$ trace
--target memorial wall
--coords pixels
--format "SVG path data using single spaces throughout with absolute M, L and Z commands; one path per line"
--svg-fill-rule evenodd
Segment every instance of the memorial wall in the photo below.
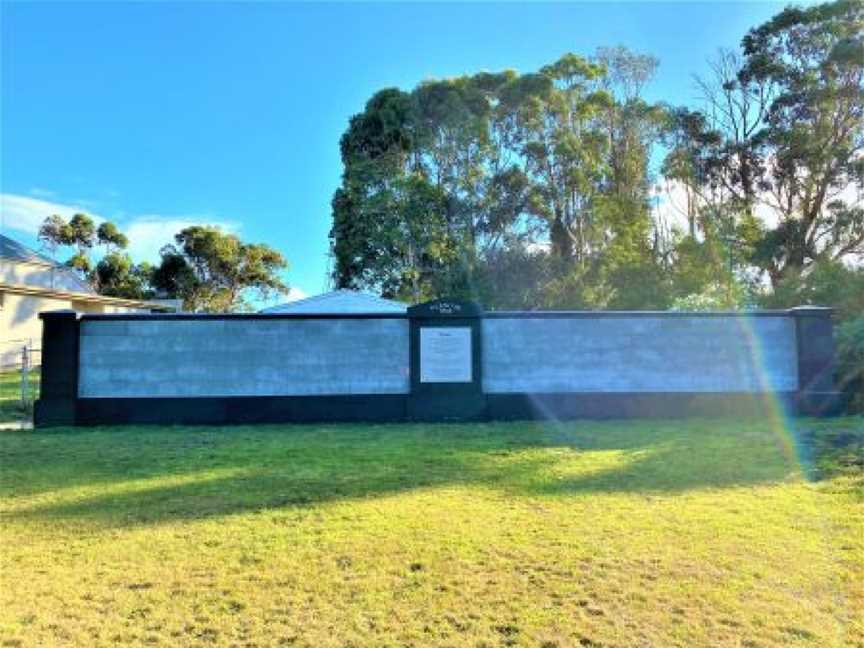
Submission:
M 531 317 L 498 315 L 483 320 L 483 390 L 488 393 L 645 392 L 790 392 L 798 388 L 798 368 L 794 318 L 787 316 L 689 316 L 646 313 L 642 315 L 599 314 L 592 316 Z
M 404 319 L 176 319 L 111 321 L 83 320 L 80 327 L 80 360 L 78 396 L 88 398 L 127 397 L 171 397 L 266 396 L 363 394 L 401 394 L 409 391 L 408 358 L 408 322 Z
M 740 415 L 780 401 L 793 413 L 822 414 L 841 407 L 833 381 L 833 339 L 830 310 L 813 307 L 752 313 L 484 312 L 474 303 L 440 300 L 408 308 L 407 314 L 141 315 L 80 315 L 70 312 L 44 313 L 42 391 L 34 414 L 37 425 L 152 423 L 237 423 L 241 422 L 466 420 L 640 416 Z

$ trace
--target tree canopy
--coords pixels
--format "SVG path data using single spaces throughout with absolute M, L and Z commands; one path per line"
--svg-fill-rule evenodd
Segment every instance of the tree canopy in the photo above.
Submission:
M 125 250 L 130 241 L 113 222 L 103 221 L 97 228 L 92 218 L 84 214 L 76 214 L 68 222 L 58 215 L 48 216 L 40 227 L 38 238 L 54 256 L 60 247 L 74 247 L 74 253 L 65 263 L 92 284 L 100 294 L 131 299 L 169 298 L 182 300 L 184 309 L 197 312 L 216 312 L 242 310 L 249 307 L 248 294 L 251 290 L 264 299 L 274 293 L 287 293 L 287 286 L 281 277 L 288 264 L 280 253 L 263 244 L 244 243 L 237 236 L 223 232 L 216 227 L 200 226 L 188 227 L 176 234 L 174 244 L 167 244 L 161 251 L 159 264 L 155 267 L 147 262 L 136 264 Z M 105 254 L 93 265 L 89 252 L 97 244 L 104 246 Z
M 183 299 L 184 309 L 194 312 L 221 312 L 247 309 L 246 293 L 250 290 L 256 291 L 262 299 L 274 293 L 287 293 L 288 287 L 278 274 L 287 267 L 287 262 L 280 253 L 265 245 L 244 243 L 238 237 L 211 226 L 192 226 L 184 229 L 175 236 L 175 244 L 165 246 L 161 252 L 161 264 L 153 270 L 151 283 L 166 296 Z
M 410 91 L 387 87 L 371 97 L 362 112 L 352 117 L 340 143 L 344 176 L 332 199 L 331 247 L 334 283 L 339 287 L 361 288 L 414 302 L 447 295 L 477 298 L 490 307 L 665 308 L 677 304 L 711 302 L 725 307 L 769 301 L 774 291 L 794 280 L 805 281 L 816 265 L 854 261 L 864 256 L 864 173 L 863 4 L 843 0 L 801 9 L 789 8 L 745 35 L 738 51 L 722 52 L 712 64 L 712 77 L 697 81 L 702 100 L 695 106 L 652 105 L 642 95 L 660 65 L 656 59 L 621 47 L 601 48 L 589 57 L 568 53 L 535 71 L 521 74 L 511 70 L 423 82 Z M 681 222 L 670 222 L 658 207 L 657 185 L 671 187 L 686 198 Z

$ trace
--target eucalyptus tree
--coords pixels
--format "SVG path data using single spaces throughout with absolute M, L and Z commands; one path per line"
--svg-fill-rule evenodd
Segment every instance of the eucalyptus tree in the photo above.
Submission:
M 96 239 L 99 245 L 105 246 L 106 254 L 122 249 L 125 249 L 128 245 L 128 239 L 126 235 L 121 232 L 115 224 L 109 221 L 104 221 L 98 227 L 96 231 Z
M 566 54 L 554 63 L 543 67 L 539 73 L 518 76 L 501 88 L 498 118 L 508 132 L 507 139 L 523 163 L 523 171 L 531 184 L 526 209 L 546 224 L 551 253 L 558 259 L 585 262 L 594 247 L 594 206 L 605 172 L 608 142 L 598 127 L 597 116 L 612 100 L 609 94 L 597 88 L 595 82 L 603 73 L 602 67 L 574 54 Z
M 150 279 L 153 288 L 167 296 L 183 300 L 184 309 L 194 312 L 219 312 L 245 310 L 249 307 L 246 294 L 251 290 L 264 299 L 275 293 L 286 293 L 288 289 L 280 274 L 288 265 L 280 253 L 266 245 L 243 242 L 236 236 L 211 226 L 189 226 L 175 235 L 175 244 L 166 245 L 161 251 L 161 262 L 152 272 Z
M 712 236 L 732 240 L 748 263 L 768 277 L 775 288 L 786 277 L 808 272 L 813 264 L 864 255 L 864 214 L 861 199 L 864 182 L 864 3 L 841 1 L 801 9 L 789 7 L 764 24 L 749 31 L 743 39 L 741 53 L 722 52 L 713 64 L 713 78 L 699 82 L 706 105 L 699 111 L 678 110 L 674 115 L 678 137 L 665 162 L 666 175 L 683 183 L 694 196 L 691 233 L 697 229 L 708 241 Z
M 864 255 L 864 210 L 861 197 L 864 190 L 864 2 L 843 0 L 804 9 L 789 8 L 746 35 L 742 43 L 746 59 L 739 75 L 743 83 L 769 81 L 777 85 L 777 95 L 770 107 L 759 139 L 765 171 L 761 179 L 767 203 L 778 217 L 778 225 L 768 228 L 753 257 L 775 283 L 791 272 L 800 272 L 816 261 L 835 261 L 851 255 Z

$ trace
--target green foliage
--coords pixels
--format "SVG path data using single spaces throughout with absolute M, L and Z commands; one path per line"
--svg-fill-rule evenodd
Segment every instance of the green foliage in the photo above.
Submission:
M 153 291 L 150 286 L 153 269 L 148 263 L 134 264 L 129 255 L 116 252 L 109 252 L 96 265 L 93 275 L 94 282 L 100 293 L 105 295 L 130 299 L 149 299 L 153 297 Z
M 236 236 L 224 233 L 213 227 L 195 226 L 184 229 L 175 236 L 176 245 L 166 245 L 161 252 L 161 261 L 155 269 L 148 263 L 135 264 L 129 255 L 120 251 L 128 246 L 128 238 L 111 222 L 102 222 L 97 228 L 91 218 L 83 214 L 75 214 L 69 222 L 56 215 L 46 218 L 39 231 L 39 240 L 54 253 L 59 246 L 75 246 L 76 251 L 66 264 L 92 283 L 97 292 L 105 295 L 130 299 L 151 299 L 155 294 L 184 300 L 184 308 L 194 311 L 228 311 L 248 308 L 247 296 L 250 289 L 265 298 L 274 292 L 287 292 L 287 287 L 279 275 L 288 265 L 280 253 L 265 245 L 244 243 Z M 88 253 L 96 242 L 105 247 L 106 253 L 94 266 Z M 418 214 L 413 232 L 421 237 L 425 221 L 422 212 L 423 205 L 414 205 Z
M 842 0 L 804 9 L 788 8 L 761 26 L 751 29 L 742 41 L 742 55 L 724 51 L 714 64 L 714 78 L 699 84 L 707 106 L 701 111 L 673 111 L 671 146 L 663 171 L 685 185 L 694 198 L 689 215 L 692 236 L 700 226 L 705 229 L 717 213 L 724 213 L 735 223 L 754 218 L 758 208 L 772 216 L 748 230 L 746 262 L 769 278 L 775 288 L 789 275 L 804 273 L 813 264 L 847 259 L 864 253 L 864 211 L 855 195 L 864 189 L 864 66 L 861 54 L 864 49 L 864 3 Z
M 89 278 L 93 269 L 89 256 L 84 253 L 77 252 L 66 261 L 65 265 L 74 270 L 83 278 Z
M 43 222 L 38 230 L 37 239 L 46 247 L 51 251 L 52 256 L 55 254 L 58 247 L 70 245 L 74 245 L 74 235 L 72 230 L 68 223 L 60 216 L 55 214 L 47 217 Z
M 68 227 L 72 237 L 72 242 L 77 248 L 79 255 L 84 256 L 90 248 L 92 248 L 96 240 L 96 228 L 93 219 L 85 214 L 78 213 L 73 215 L 68 224 Z
M 68 222 L 58 215 L 52 215 L 46 218 L 40 227 L 37 238 L 54 256 L 59 247 L 74 247 L 75 251 L 65 264 L 76 271 L 83 279 L 93 282 L 98 290 L 100 285 L 100 281 L 90 257 L 90 251 L 96 242 L 106 246 L 106 251 L 125 248 L 128 243 L 127 239 L 112 222 L 105 221 L 97 228 L 92 218 L 86 214 L 76 213 Z
M 245 293 L 251 290 L 265 298 L 274 292 L 285 293 L 289 289 L 279 275 L 288 265 L 282 255 L 265 244 L 244 243 L 236 236 L 210 226 L 190 226 L 175 235 L 176 245 L 165 246 L 161 252 L 162 261 L 152 274 L 152 285 L 165 296 L 183 299 L 184 309 L 194 312 L 225 312 L 249 308 Z
M 389 88 L 376 94 L 352 120 L 341 142 L 344 178 L 333 198 L 333 225 L 330 233 L 336 286 L 368 289 L 414 301 L 449 295 L 482 299 L 489 307 L 614 308 L 737 308 L 814 300 L 849 313 L 861 300 L 828 291 L 849 279 L 840 269 L 827 278 L 827 268 L 864 256 L 864 210 L 854 196 L 864 188 L 863 4 L 843 1 L 784 11 L 746 34 L 739 52 L 723 51 L 713 63 L 713 79 L 698 81 L 705 104 L 698 109 L 648 104 L 641 95 L 657 69 L 658 60 L 622 48 L 601 48 L 589 59 L 570 52 L 531 73 L 485 73 L 422 83 L 409 92 Z M 662 145 L 664 180 L 684 193 L 686 226 L 683 230 L 654 211 L 652 163 Z
M 655 60 L 620 49 L 602 51 L 591 61 L 570 53 L 533 74 L 519 75 L 511 71 L 424 82 L 409 93 L 387 88 L 373 96 L 342 137 L 343 180 L 332 201 L 331 249 L 335 260 L 333 278 L 337 286 L 369 289 L 414 301 L 445 295 L 484 298 L 488 304 L 519 303 L 534 307 L 559 298 L 596 307 L 604 303 L 591 287 L 581 285 L 597 275 L 626 283 L 627 259 L 635 259 L 640 273 L 647 268 L 647 277 L 660 276 L 651 239 L 648 162 L 662 122 L 662 111 L 639 100 L 639 91 L 657 66 Z M 526 290 L 522 275 L 502 278 L 493 270 L 514 263 L 523 268 L 528 258 L 540 265 L 531 275 L 549 282 Z M 617 291 L 623 304 L 640 301 L 622 284 Z M 645 299 L 662 302 L 664 298 L 648 294 Z M 512 289 L 521 293 L 514 299 L 507 293 Z
M 790 274 L 779 283 L 774 290 L 761 298 L 761 304 L 770 308 L 788 308 L 800 305 L 828 306 L 834 308 L 838 319 L 844 321 L 864 313 L 864 267 L 852 267 L 839 262 L 825 262 L 813 265 L 809 272 Z
M 739 284 L 725 285 L 714 283 L 707 285 L 700 293 L 692 293 L 675 299 L 671 305 L 671 310 L 682 311 L 707 311 L 740 310 L 748 306 L 745 292 Z
M 789 273 L 770 293 L 761 296 L 759 304 L 771 308 L 786 308 L 802 305 L 828 306 L 834 308 L 836 325 L 835 329 L 837 368 L 837 385 L 847 394 L 852 411 L 864 411 L 864 338 L 864 267 L 852 267 L 840 262 L 828 261 L 815 264 L 806 272 Z
M 128 238 L 119 230 L 115 224 L 108 221 L 99 224 L 96 234 L 98 243 L 106 247 L 107 252 L 119 249 L 125 249 L 128 244 Z

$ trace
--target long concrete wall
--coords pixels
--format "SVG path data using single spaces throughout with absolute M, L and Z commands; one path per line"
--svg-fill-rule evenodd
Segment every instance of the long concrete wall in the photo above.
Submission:
M 790 316 L 748 316 L 674 315 L 600 316 L 491 317 L 483 320 L 483 391 L 488 393 L 647 392 L 741 392 L 794 391 L 799 387 L 794 318 Z
M 427 421 L 512 419 L 706 416 L 761 412 L 766 403 L 782 403 L 791 414 L 830 415 L 843 410 L 843 399 L 835 389 L 831 310 L 812 306 L 748 314 L 702 313 L 483 313 L 476 304 L 446 299 L 410 307 L 406 315 L 214 316 L 180 315 L 79 315 L 68 310 L 44 314 L 42 382 L 34 416 L 36 426 L 120 424 L 231 423 L 337 421 Z M 471 382 L 423 383 L 421 332 L 428 326 L 471 327 Z M 442 362 L 458 351 L 448 347 L 434 350 Z M 754 398 L 755 393 L 775 392 L 771 399 Z
M 269 396 L 370 394 L 403 394 L 409 392 L 409 358 L 408 321 L 401 319 L 227 319 L 81 320 L 78 395 L 87 398 Z

